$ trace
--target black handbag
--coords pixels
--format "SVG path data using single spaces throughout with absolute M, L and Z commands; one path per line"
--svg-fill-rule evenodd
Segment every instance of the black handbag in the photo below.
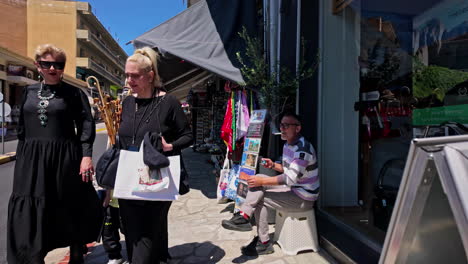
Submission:
M 161 137 L 157 134 L 147 132 L 144 136 L 144 140 L 143 159 L 144 163 L 151 169 L 158 169 L 170 166 L 170 161 L 166 156 L 162 154 L 162 148 Z M 154 146 L 153 144 L 151 138 L 155 141 Z
M 181 171 L 180 174 L 179 193 L 181 195 L 187 194 L 190 190 L 189 183 L 188 174 L 185 168 L 184 163 L 182 157 L 180 159 L 180 167 Z
M 166 156 L 162 154 L 162 145 L 161 138 L 159 134 L 147 132 L 144 137 L 144 149 L 143 155 L 144 163 L 151 169 L 157 169 L 169 166 L 169 160 Z M 190 190 L 187 171 L 186 171 L 182 157 L 180 159 L 180 173 L 179 194 L 183 195 L 189 192 Z
M 96 165 L 95 174 L 97 184 L 101 187 L 108 189 L 113 189 L 114 187 L 116 176 L 118 165 L 120 150 L 117 146 L 117 142 L 115 145 L 105 151 L 99 159 Z

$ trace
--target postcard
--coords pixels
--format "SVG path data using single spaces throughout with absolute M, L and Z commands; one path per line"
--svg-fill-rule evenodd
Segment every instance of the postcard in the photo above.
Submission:
M 250 138 L 246 139 L 246 143 L 244 144 L 248 144 L 247 147 L 247 151 L 246 149 L 244 146 L 244 151 L 254 152 L 258 153 L 260 149 L 261 138 L 253 138 L 249 139 Z
M 255 170 L 250 168 L 245 167 L 241 167 L 240 170 L 239 174 L 239 178 L 243 180 L 247 180 L 250 176 L 255 175 Z
M 244 146 L 243 151 L 244 152 L 248 151 L 249 139 L 250 138 L 246 138 L 244 142 Z
M 258 154 L 252 153 L 243 153 L 242 161 L 242 165 L 245 166 L 255 169 L 256 167 L 258 156 Z
M 266 113 L 267 110 L 265 109 L 261 109 L 259 110 L 255 110 L 253 111 L 250 119 L 250 123 L 263 123 L 265 121 Z
M 263 134 L 264 124 L 262 123 L 251 123 L 248 128 L 247 135 L 247 137 L 254 138 L 261 138 Z
M 237 196 L 239 196 L 243 198 L 246 198 L 248 190 L 248 184 L 244 181 L 239 181 L 238 187 L 237 190 Z

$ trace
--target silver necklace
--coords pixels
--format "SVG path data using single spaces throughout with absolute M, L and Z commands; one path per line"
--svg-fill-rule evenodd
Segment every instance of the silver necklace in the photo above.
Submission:
M 52 91 L 50 95 L 48 96 L 42 96 L 43 85 L 42 81 L 38 93 L 37 91 L 37 95 L 40 100 L 38 104 L 38 108 L 37 113 L 38 111 L 38 117 L 40 121 L 40 123 L 44 128 L 47 124 L 48 119 L 47 114 L 47 108 L 49 104 L 49 100 L 53 99 L 55 95 L 55 91 Z

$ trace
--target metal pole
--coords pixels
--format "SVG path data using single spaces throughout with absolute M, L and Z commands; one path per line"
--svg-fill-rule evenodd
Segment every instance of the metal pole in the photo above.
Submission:
M 302 45 L 301 44 L 301 1 L 303 0 L 297 0 L 297 8 L 296 19 L 297 17 L 296 24 L 296 77 L 297 79 L 299 75 L 299 71 L 300 59 L 301 59 L 300 54 Z M 299 88 L 300 84 L 299 82 L 296 88 L 296 114 L 299 114 L 299 106 L 300 102 L 299 98 L 300 94 L 300 90 Z
M 2 105 L 2 123 L 1 127 L 2 131 L 2 154 L 5 154 L 5 134 L 4 127 L 3 127 L 5 123 L 5 101 L 4 84 L 4 80 L 0 80 L 1 92 L 3 96 Z

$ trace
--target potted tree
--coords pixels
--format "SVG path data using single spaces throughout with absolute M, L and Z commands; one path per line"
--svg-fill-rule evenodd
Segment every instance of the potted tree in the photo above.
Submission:
M 297 72 L 293 73 L 286 67 L 279 65 L 279 62 L 270 62 L 281 67 L 274 67 L 278 71 L 270 71 L 270 66 L 267 62 L 264 56 L 263 44 L 259 39 L 249 36 L 245 28 L 239 33 L 240 37 L 244 40 L 246 45 L 245 54 L 241 54 L 241 52 L 236 53 L 237 58 L 241 65 L 241 72 L 246 83 L 240 85 L 249 87 L 259 93 L 259 100 L 262 108 L 268 109 L 271 115 L 271 121 L 275 120 L 279 115 L 285 111 L 295 109 L 296 99 L 296 92 L 300 82 L 305 79 L 310 78 L 314 73 L 317 68 L 320 59 L 318 53 L 314 62 L 309 63 L 304 59 L 305 45 L 304 39 L 302 40 L 301 59 Z M 272 128 L 276 128 L 276 124 L 272 122 Z

